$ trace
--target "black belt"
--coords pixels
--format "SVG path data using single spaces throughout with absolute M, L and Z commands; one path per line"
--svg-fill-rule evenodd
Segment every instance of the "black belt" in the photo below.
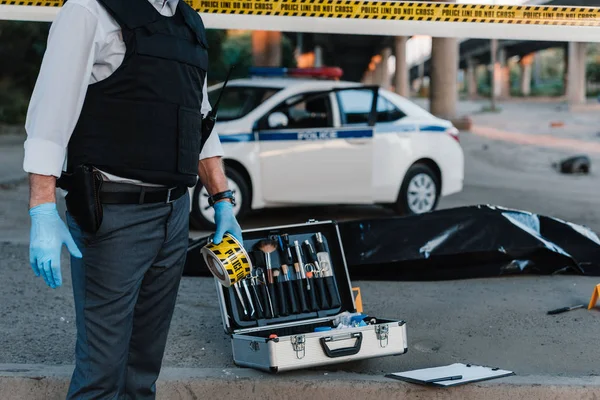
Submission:
M 186 186 L 178 186 L 169 188 L 165 187 L 151 187 L 124 183 L 110 182 L 104 181 L 100 191 L 100 201 L 104 204 L 138 204 L 161 203 L 170 203 L 176 200 L 188 191 Z

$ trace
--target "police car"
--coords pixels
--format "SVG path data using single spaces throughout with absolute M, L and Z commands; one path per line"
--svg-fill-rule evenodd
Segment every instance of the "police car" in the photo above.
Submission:
M 437 118 L 405 98 L 381 88 L 337 80 L 342 71 L 335 68 L 296 69 L 254 68 L 252 78 L 230 81 L 223 92 L 215 128 L 218 133 L 225 152 L 224 158 L 229 186 L 235 193 L 237 203 L 234 208 L 239 221 L 251 210 L 305 205 L 380 204 L 390 206 L 400 215 L 424 213 L 435 209 L 441 196 L 445 196 L 461 191 L 463 186 L 464 160 L 457 129 L 448 121 Z M 200 182 L 191 190 L 191 224 L 197 228 L 214 228 L 214 212 L 208 203 L 208 193 Z M 209 97 L 213 106 L 222 87 L 221 83 L 209 88 Z

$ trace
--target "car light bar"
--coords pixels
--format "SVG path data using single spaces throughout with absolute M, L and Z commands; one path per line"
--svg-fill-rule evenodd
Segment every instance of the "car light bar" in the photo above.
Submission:
M 326 67 L 304 68 L 294 68 L 272 67 L 251 67 L 249 72 L 252 76 L 275 77 L 301 77 L 324 78 L 335 79 L 340 78 L 343 74 L 342 68 L 336 67 Z

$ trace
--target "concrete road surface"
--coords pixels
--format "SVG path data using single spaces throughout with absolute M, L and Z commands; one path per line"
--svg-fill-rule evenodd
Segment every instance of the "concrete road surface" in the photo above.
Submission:
M 328 367 L 326 371 L 342 371 L 374 375 L 457 362 L 490 365 L 512 370 L 521 375 L 543 375 L 549 377 L 588 377 L 598 384 L 598 352 L 595 345 L 600 327 L 600 311 L 577 310 L 556 316 L 545 315 L 550 309 L 587 302 L 598 279 L 571 276 L 535 277 L 534 276 L 442 282 L 353 282 L 362 289 L 365 310 L 369 315 L 407 320 L 409 351 L 406 355 Z M 527 114 L 519 107 L 505 106 L 503 114 L 475 116 L 476 129 L 461 136 L 466 156 L 466 179 L 464 192 L 442 200 L 440 208 L 477 204 L 494 204 L 553 216 L 588 226 L 600 233 L 600 177 L 595 167 L 600 165 L 600 154 L 593 151 L 600 140 L 596 135 L 590 115 L 583 113 L 572 115 L 556 111 L 549 114 L 532 109 L 529 118 L 538 118 L 540 126 L 549 122 L 550 117 L 580 118 L 570 147 L 564 148 L 542 136 L 533 144 L 523 144 L 519 134 L 534 135 L 532 121 L 519 125 L 519 119 Z M 29 230 L 27 207 L 28 188 L 20 169 L 22 144 L 18 139 L 0 141 L 0 268 L 3 276 L 0 287 L 0 364 L 27 364 L 64 365 L 67 370 L 73 361 L 74 319 L 68 261 L 63 262 L 64 286 L 56 290 L 48 289 L 40 278 L 35 278 L 29 266 L 27 249 Z M 164 363 L 168 367 L 208 368 L 212 371 L 234 368 L 229 339 L 223 332 L 212 280 L 205 278 L 183 278 Z M 258 211 L 242 223 L 245 228 L 305 221 L 310 218 L 339 220 L 388 216 L 391 212 L 377 207 L 301 208 Z M 551 163 L 574 153 L 575 147 L 587 144 L 591 150 L 592 174 L 584 176 L 562 175 L 551 169 Z M 554 137 L 567 138 L 568 123 L 561 133 L 543 132 Z M 493 140 L 484 128 L 495 129 Z M 206 232 L 192 232 L 197 236 Z

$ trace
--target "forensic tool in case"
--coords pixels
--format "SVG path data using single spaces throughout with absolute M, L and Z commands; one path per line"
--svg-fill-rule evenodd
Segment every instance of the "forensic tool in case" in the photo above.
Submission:
M 324 271 L 318 260 L 317 254 L 315 252 L 309 240 L 305 240 L 303 244 L 308 260 L 310 264 L 307 264 L 308 273 L 312 274 L 318 296 L 320 302 L 318 308 L 322 309 L 326 309 L 330 308 L 329 301 L 325 292 L 325 288 L 323 280 L 324 275 Z
M 241 299 L 235 288 L 216 283 L 225 331 L 231 335 L 234 362 L 238 365 L 274 372 L 297 369 L 389 355 L 404 354 L 407 350 L 406 327 L 404 321 L 397 319 L 384 319 L 357 312 L 337 223 L 330 221 L 256 229 L 243 231 L 244 241 L 252 267 L 250 277 L 242 279 L 242 283 L 251 289 L 252 295 L 247 299 Z M 245 303 L 254 307 L 256 312 L 244 310 Z

